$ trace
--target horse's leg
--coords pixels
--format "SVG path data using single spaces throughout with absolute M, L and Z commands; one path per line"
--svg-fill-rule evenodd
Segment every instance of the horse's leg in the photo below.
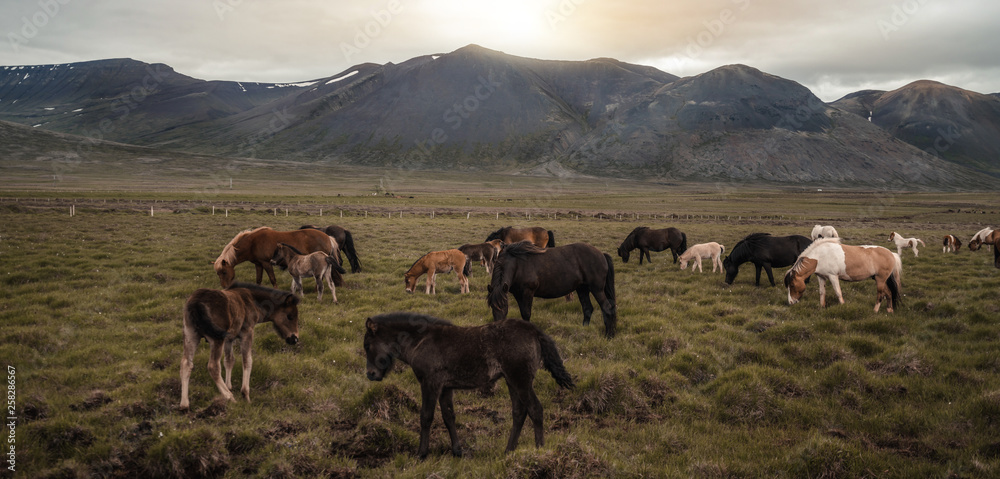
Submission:
M 231 380 L 232 370 L 234 366 L 235 360 L 233 353 L 233 340 L 227 337 L 224 341 L 223 345 L 224 355 L 224 362 L 225 384 L 232 391 L 232 384 Z
M 506 377 L 512 405 L 512 426 L 505 451 L 509 453 L 515 449 L 528 412 L 528 405 L 530 402 L 525 390 L 531 390 L 531 384 L 522 384 L 523 380 L 520 381 L 510 376 L 504 376 Z
M 770 283 L 773 288 L 776 285 L 773 276 L 772 269 L 769 263 L 764 263 L 764 265 L 763 266 L 767 274 Z
M 450 437 L 452 448 L 452 454 L 457 457 L 462 457 L 462 451 L 456 430 L 455 415 L 453 403 L 453 389 L 443 389 L 440 398 L 440 406 L 443 420 Z
M 269 279 L 272 285 L 272 287 L 277 288 L 277 283 L 273 268 L 269 262 L 263 264 L 264 269 L 267 273 Z
M 533 295 L 534 291 L 521 291 L 520 294 L 514 294 L 515 301 L 517 302 L 522 319 L 526 321 L 530 321 L 530 319 L 533 301 Z
M 189 385 L 190 375 L 194 365 L 193 361 L 198 344 L 200 340 L 193 327 L 185 325 L 184 330 L 183 350 L 180 367 L 181 393 L 180 409 L 184 410 L 189 408 Z
M 825 307 L 825 279 L 823 276 L 817 275 L 819 286 L 819 295 L 820 303 L 821 307 Z
M 418 450 L 418 458 L 425 459 L 428 453 L 429 447 L 429 440 L 430 430 L 436 407 L 442 392 L 442 386 L 435 384 L 431 384 L 430 380 L 421 383 L 422 402 L 420 416 L 420 438 Z
M 530 382 L 527 389 L 528 393 L 528 403 L 527 405 L 529 418 L 532 420 L 534 431 L 536 447 L 542 447 L 544 444 L 543 421 L 543 411 L 542 406 L 535 393 Z
M 258 285 L 262 283 L 263 271 L 263 266 L 260 264 L 255 262 L 254 265 L 255 265 L 256 275 L 256 284 L 259 284 Z
M 241 343 L 241 350 L 243 367 L 241 393 L 248 403 L 250 401 L 250 386 L 250 376 L 252 368 L 252 357 L 253 329 L 251 329 L 243 335 Z
M 754 264 L 756 272 L 755 279 L 755 286 L 759 287 L 760 282 L 760 278 L 763 266 L 760 264 Z
M 839 303 L 842 304 L 845 302 L 843 298 L 841 289 L 839 279 L 838 277 L 834 275 L 829 278 L 833 289 L 837 296 Z
M 583 310 L 583 325 L 585 326 L 589 325 L 594 308 L 590 299 L 589 288 L 582 286 L 576 289 L 578 298 Z
M 292 288 L 292 293 L 296 295 L 301 298 L 304 298 L 304 288 L 302 282 L 301 276 L 293 276 Z
M 675 248 L 671 246 L 670 250 L 672 254 L 673 258 L 673 263 L 676 264 L 678 260 L 678 255 Z
M 643 248 L 639 247 L 639 264 L 642 265 L 643 263 L 643 259 L 648 253 L 648 251 Z
M 460 286 L 460 293 L 463 294 L 469 293 L 469 279 L 465 276 L 460 268 L 456 268 L 455 270 Z M 471 269 L 470 272 L 471 275 Z
M 338 301 L 336 295 L 336 290 L 335 286 L 332 282 L 330 274 L 327 274 L 322 276 L 327 285 L 331 293 L 332 297 L 333 303 L 337 303 Z
M 208 368 L 210 376 L 213 380 L 221 394 L 226 400 L 233 401 L 235 400 L 230 390 L 223 380 L 220 369 L 220 364 L 223 354 L 223 341 L 214 340 L 210 342 L 210 354 Z
M 695 265 L 698 269 L 700 273 L 703 273 L 702 264 L 702 259 L 700 255 L 696 255 L 695 260 L 696 261 Z M 692 272 L 694 271 L 694 267 L 692 267 Z
M 436 294 L 435 273 L 433 269 L 432 269 L 427 272 L 427 276 L 425 280 L 425 294 Z
M 876 284 L 876 303 L 874 307 L 875 314 L 879 311 L 883 298 L 889 299 L 887 311 L 892 312 L 891 296 L 890 295 L 884 279 L 877 275 L 874 277 Z

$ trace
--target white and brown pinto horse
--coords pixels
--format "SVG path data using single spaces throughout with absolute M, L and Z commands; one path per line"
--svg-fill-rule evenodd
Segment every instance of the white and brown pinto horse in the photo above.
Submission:
M 813 242 L 800 256 L 785 276 L 785 284 L 788 291 L 788 300 L 790 305 L 799 302 L 805 290 L 805 280 L 815 273 L 819 279 L 819 294 L 821 307 L 825 307 L 825 280 L 830 281 L 840 303 L 844 303 L 839 281 L 860 281 L 874 277 L 877 287 L 877 301 L 873 311 L 878 312 L 883 299 L 888 299 L 887 311 L 891 313 L 900 300 L 901 290 L 901 270 L 902 266 L 900 256 L 883 247 L 870 245 L 862 246 L 841 245 L 839 238 L 825 238 Z
M 840 238 L 836 230 L 833 226 L 828 225 L 824 226 L 820 225 L 815 225 L 811 233 L 811 239 L 814 241 L 821 238 Z
M 696 267 L 702 273 L 702 259 L 711 259 L 712 263 L 712 273 L 716 272 L 717 267 L 719 271 L 724 271 L 721 256 L 725 250 L 724 246 L 716 242 L 710 242 L 691 246 L 679 256 L 680 267 L 681 271 L 687 268 L 689 262 L 693 260 L 692 271 L 693 273 Z
M 888 241 L 896 243 L 897 249 L 897 254 L 902 254 L 902 249 L 908 247 L 912 248 L 915 256 L 919 256 L 917 246 L 917 242 L 921 245 L 926 246 L 922 240 L 918 238 L 903 238 L 898 232 L 892 232 L 888 238 Z
M 960 240 L 954 235 L 945 235 L 943 238 L 943 252 L 946 253 L 951 252 L 958 253 L 960 248 L 962 244 Z
M 1000 239 L 1000 234 L 996 233 L 1000 230 L 995 230 L 989 227 L 986 227 L 976 233 L 970 241 L 968 245 L 971 251 L 977 251 L 982 244 L 991 245 L 995 246 L 998 239 Z

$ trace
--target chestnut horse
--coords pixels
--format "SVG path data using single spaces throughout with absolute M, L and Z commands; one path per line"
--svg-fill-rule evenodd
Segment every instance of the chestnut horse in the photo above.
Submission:
M 413 293 L 418 279 L 423 274 L 427 273 L 425 294 L 436 294 L 436 273 L 448 273 L 454 271 L 458 277 L 461 293 L 469 293 L 469 285 L 468 276 L 470 272 L 470 263 L 465 254 L 457 249 L 449 249 L 449 250 L 429 252 L 417 260 L 404 275 L 405 289 L 407 293 Z
M 687 235 L 676 228 L 671 227 L 655 230 L 642 226 L 634 229 L 621 244 L 617 251 L 625 264 L 629 261 L 631 250 L 640 249 L 639 262 L 641 266 L 644 257 L 651 263 L 649 251 L 659 252 L 669 248 L 673 256 L 673 262 L 676 263 L 679 255 L 687 250 Z
M 507 293 L 513 296 L 518 305 L 523 320 L 530 321 L 533 297 L 556 298 L 577 291 L 583 311 L 583 324 L 588 325 L 594 309 L 589 297 L 591 293 L 601 306 L 605 329 L 605 334 L 609 339 L 616 334 L 617 312 L 614 281 L 614 268 L 612 258 L 591 245 L 579 243 L 549 248 L 540 248 L 526 241 L 504 246 L 494 266 L 487 300 L 495 320 L 506 319 L 509 306 Z
M 350 231 L 342 227 L 336 225 L 332 225 L 322 228 L 310 225 L 304 225 L 299 229 L 316 229 L 324 232 L 335 239 L 339 247 L 347 257 L 350 264 L 352 273 L 357 273 L 362 271 L 361 263 L 355 248 L 353 237 Z M 338 256 L 338 263 L 343 264 L 342 259 Z
M 958 237 L 954 235 L 945 235 L 943 239 L 943 252 L 946 253 L 951 252 L 958 253 L 962 244 Z
M 262 274 L 265 270 L 273 287 L 278 285 L 270 262 L 279 243 L 286 243 L 306 254 L 316 251 L 322 251 L 335 257 L 339 257 L 339 247 L 335 240 L 322 231 L 307 229 L 288 231 L 277 231 L 269 227 L 261 227 L 240 232 L 228 243 L 213 264 L 221 284 L 225 288 L 232 284 L 235 279 L 235 265 L 248 260 L 256 266 L 256 284 L 262 283 Z M 334 282 L 338 281 L 335 275 Z
M 465 254 L 469 261 L 479 261 L 482 266 L 486 269 L 487 274 L 489 274 L 497 256 L 502 249 L 503 241 L 496 239 L 477 244 L 465 244 L 457 248 Z
M 233 402 L 231 375 L 235 360 L 233 353 L 233 342 L 240 340 L 243 369 L 241 393 L 249 403 L 249 382 L 252 365 L 252 347 L 255 325 L 264 322 L 272 322 L 276 331 L 289 345 L 298 343 L 298 298 L 290 293 L 257 285 L 242 283 L 235 283 L 223 290 L 198 289 L 188 298 L 183 311 L 183 352 L 180 369 L 181 389 L 180 409 L 189 409 L 189 382 L 196 350 L 201 338 L 205 338 L 211 347 L 208 368 L 211 377 L 224 398 Z M 225 382 L 220 373 L 219 362 L 225 353 Z
M 542 367 L 549 371 L 559 386 L 568 389 L 574 388 L 573 380 L 565 368 L 554 341 L 532 324 L 518 320 L 502 320 L 479 326 L 461 327 L 437 318 L 409 313 L 388 313 L 366 319 L 363 346 L 367 360 L 366 375 L 369 380 L 380 381 L 392 370 L 395 358 L 410 365 L 421 386 L 420 439 L 417 455 L 422 459 L 428 455 L 430 431 L 437 403 L 441 405 L 441 414 L 450 437 L 453 455 L 461 457 L 462 451 L 456 431 L 453 391 L 457 389 L 473 389 L 487 387 L 503 376 L 511 397 L 513 422 L 505 452 L 515 450 L 526 416 L 532 419 L 536 447 L 543 446 L 543 409 L 532 387 L 537 370 Z
M 880 246 L 859 246 L 841 245 L 839 238 L 823 238 L 814 242 L 804 251 L 786 274 L 784 280 L 785 285 L 788 290 L 788 301 L 790 305 L 797 303 L 801 298 L 805 290 L 805 279 L 815 273 L 819 282 L 820 307 L 825 307 L 825 281 L 829 279 L 841 305 L 845 303 L 838 280 L 859 281 L 872 278 L 876 281 L 877 294 L 874 311 L 878 312 L 883 299 L 888 300 L 887 311 L 891 313 L 900 300 L 902 265 L 900 255 Z
M 539 227 L 530 227 L 516 228 L 511 226 L 507 226 L 499 229 L 488 235 L 485 241 L 500 240 L 505 244 L 509 244 L 521 241 L 529 241 L 540 248 L 551 247 L 555 247 L 554 235 L 552 231 Z

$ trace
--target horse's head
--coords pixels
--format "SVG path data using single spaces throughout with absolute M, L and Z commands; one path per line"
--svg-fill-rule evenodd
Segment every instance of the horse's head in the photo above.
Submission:
M 969 241 L 968 247 L 972 251 L 976 251 L 980 248 L 981 244 L 981 240 L 977 237 L 976 237 Z
M 215 271 L 219 278 L 220 282 L 222 288 L 227 288 L 231 286 L 235 279 L 235 270 L 233 264 L 223 258 L 213 263 Z
M 368 379 L 372 381 L 381 381 L 393 366 L 394 360 L 394 348 L 392 343 L 383 336 L 389 331 L 379 331 L 387 329 L 367 318 L 365 326 L 365 333 L 363 345 L 366 356 L 366 374 Z
M 733 261 L 732 261 L 730 255 L 723 259 L 723 267 L 725 271 L 725 283 L 731 285 L 733 283 L 738 273 L 738 265 Z
M 897 233 L 893 232 L 889 235 L 887 242 L 893 242 L 896 237 L 898 236 Z
M 418 277 L 419 276 L 408 273 L 404 273 L 404 281 L 405 291 L 408 293 L 413 293 L 415 289 Z
M 275 249 L 270 261 L 271 264 L 278 266 L 284 270 L 288 268 L 288 261 L 292 255 L 291 247 L 284 243 L 279 243 Z
M 800 300 L 805 290 L 805 278 L 797 275 L 793 268 L 787 271 L 784 278 L 784 283 L 788 291 L 788 301 L 789 305 L 794 305 Z
M 503 238 L 502 236 L 505 230 L 509 229 L 509 227 L 503 227 L 489 234 L 485 240 L 485 242 L 489 242 L 495 240 L 502 240 Z
M 628 263 L 630 257 L 630 253 L 631 249 L 627 248 L 624 244 L 617 249 L 617 253 L 622 259 L 623 263 Z
M 276 332 L 290 345 L 294 345 L 299 341 L 298 320 L 298 310 L 299 298 L 291 293 L 280 291 L 281 295 L 276 295 L 268 319 L 273 322 Z

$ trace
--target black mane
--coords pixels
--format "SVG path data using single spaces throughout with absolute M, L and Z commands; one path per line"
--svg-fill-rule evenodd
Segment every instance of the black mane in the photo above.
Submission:
M 729 256 L 733 261 L 740 262 L 744 262 L 747 258 L 751 256 L 751 251 L 760 244 L 763 239 L 771 236 L 771 233 L 762 233 L 753 233 L 740 240 L 732 249 Z
M 485 241 L 490 241 L 494 239 L 503 239 L 503 234 L 504 236 L 505 231 L 510 230 L 513 226 L 505 226 L 493 232 L 488 235 Z

